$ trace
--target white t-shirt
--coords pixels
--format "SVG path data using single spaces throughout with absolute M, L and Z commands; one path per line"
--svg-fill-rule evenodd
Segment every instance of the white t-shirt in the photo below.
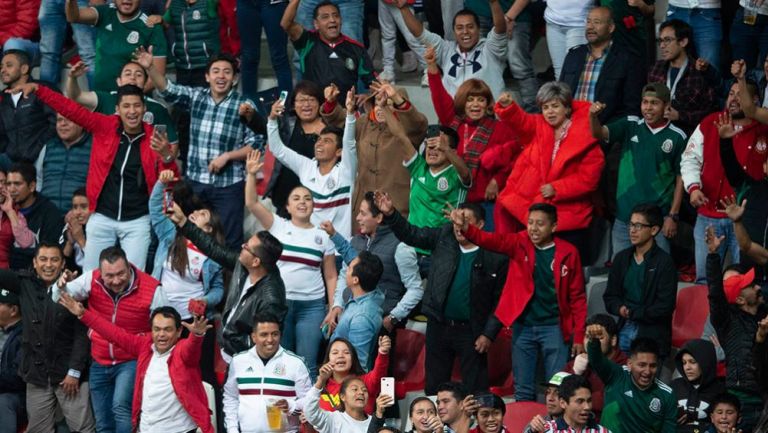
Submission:
M 299 300 L 304 301 L 322 299 L 325 294 L 325 286 L 321 271 L 324 257 L 335 253 L 334 246 L 327 233 L 317 227 L 307 228 L 301 228 L 282 218 L 274 215 L 274 221 L 269 231 L 274 236 L 283 244 L 283 252 L 277 264 L 286 289 L 286 298 L 290 300 Z
M 768 15 L 768 2 L 764 2 L 758 9 L 758 13 L 761 15 Z M 739 2 L 740 6 L 745 7 L 746 7 L 747 1 L 749 0 L 740 0 Z
M 589 0 L 547 0 L 547 6 L 544 14 L 545 22 L 568 27 L 585 27 L 588 13 L 595 3 Z
M 168 361 L 174 348 L 160 355 L 153 346 L 153 354 L 144 378 L 140 425 L 139 432 L 144 433 L 162 432 L 167 433 L 183 433 L 197 428 L 194 421 L 183 407 L 173 389 L 169 373 Z M 200 338 L 191 335 L 189 338 Z
M 179 275 L 172 267 L 170 261 L 170 257 L 164 262 L 161 283 L 164 289 L 170 305 L 176 309 L 183 320 L 193 317 L 189 311 L 188 306 L 190 299 L 201 298 L 205 296 L 202 273 L 204 261 L 208 258 L 188 241 L 187 251 L 188 259 L 188 265 L 184 276 Z

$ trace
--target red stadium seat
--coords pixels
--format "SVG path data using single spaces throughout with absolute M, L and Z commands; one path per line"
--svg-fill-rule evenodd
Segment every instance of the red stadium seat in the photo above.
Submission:
M 504 424 L 508 431 L 513 432 L 522 432 L 526 426 L 535 415 L 546 415 L 546 406 L 540 403 L 528 401 L 516 402 L 506 404 L 506 412 L 504 418 Z
M 424 369 L 425 359 L 425 335 L 421 333 L 407 329 L 398 329 L 397 334 L 394 354 L 395 358 L 394 370 L 393 373 L 396 381 L 395 386 L 395 391 L 397 399 L 403 399 L 407 392 L 419 390 L 423 389 L 425 385 L 425 373 Z
M 708 289 L 706 285 L 697 285 L 684 288 L 678 291 L 675 311 L 674 311 L 672 323 L 672 346 L 676 348 L 681 348 L 688 340 L 701 338 L 709 313 L 709 307 L 707 299 Z

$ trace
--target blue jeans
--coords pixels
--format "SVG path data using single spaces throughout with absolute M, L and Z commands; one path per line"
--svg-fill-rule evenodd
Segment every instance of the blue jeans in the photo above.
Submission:
M 679 19 L 689 24 L 695 30 L 693 33 L 693 41 L 699 58 L 704 58 L 715 68 L 720 69 L 720 56 L 722 36 L 722 31 L 721 12 L 719 8 L 704 9 L 702 8 L 682 8 L 669 5 L 667 13 L 667 19 Z
M 148 215 L 129 221 L 118 221 L 95 212 L 89 218 L 86 226 L 87 236 L 87 242 L 84 252 L 83 271 L 89 271 L 99 267 L 99 255 L 105 249 L 115 245 L 119 239 L 121 247 L 125 252 L 129 262 L 141 270 L 145 269 L 147 254 L 150 244 L 150 220 Z
M 287 53 L 287 34 L 280 26 L 280 21 L 287 6 L 287 2 L 273 4 L 268 0 L 237 0 L 237 21 L 239 28 L 245 30 L 241 32 L 242 80 L 243 94 L 255 101 L 258 96 L 258 68 L 260 60 L 260 55 L 262 28 L 266 30 L 271 62 L 277 78 L 279 91 L 289 91 L 293 88 L 291 71 Z
M 612 256 L 614 257 L 619 252 L 628 248 L 632 247 L 632 246 L 629 236 L 629 228 L 627 223 L 616 219 L 614 222 L 612 230 L 612 245 L 613 251 Z M 658 246 L 667 253 L 671 253 L 670 245 L 668 239 L 660 232 L 655 236 L 655 240 Z
M 20 423 L 22 415 L 24 414 L 25 408 L 23 396 L 23 393 L 12 393 L 0 393 L 0 419 L 4 420 L 0 424 L 0 433 L 17 433 L 17 428 Z
M 637 323 L 630 320 L 626 320 L 618 335 L 619 347 L 625 354 L 629 354 L 630 352 L 631 343 L 634 341 L 637 336 L 638 330 L 639 328 Z
M 342 20 L 342 33 L 347 36 L 363 44 L 363 23 L 364 1 L 360 0 L 332 0 L 332 2 L 338 6 Z M 314 29 L 314 8 L 322 1 L 318 0 L 303 0 L 299 4 L 296 21 L 306 29 Z
M 281 340 L 281 346 L 296 353 L 303 358 L 313 381 L 317 378 L 318 370 L 317 361 L 320 344 L 323 338 L 321 330 L 321 324 L 326 314 L 326 304 L 323 298 L 307 301 L 287 300 L 288 311 L 283 323 L 283 332 Z
M 104 366 L 94 361 L 91 366 L 90 373 L 90 388 L 93 410 L 96 423 L 96 430 L 100 433 L 131 433 L 132 429 L 132 404 L 136 367 L 136 361 L 128 361 L 112 366 Z
M 244 198 L 244 180 L 229 186 L 223 187 L 218 187 L 189 180 L 187 182 L 194 194 L 211 205 L 213 209 L 219 216 L 224 226 L 227 245 L 231 248 L 236 248 L 238 251 L 243 242 Z
M 732 263 L 739 263 L 740 259 L 740 253 L 737 240 L 733 229 L 733 225 L 730 219 L 726 218 L 711 218 L 698 214 L 694 230 L 695 252 L 696 274 L 696 284 L 706 284 L 706 257 L 708 253 L 708 248 L 706 244 L 706 230 L 709 225 L 714 227 L 716 236 L 725 236 L 718 252 L 721 258 L 721 263 L 723 262 L 728 252 L 730 252 Z
M 57 85 L 61 82 L 61 51 L 66 37 L 67 25 L 65 14 L 65 0 L 42 0 L 38 17 L 41 35 L 40 46 L 41 61 L 40 66 L 40 79 Z M 73 36 L 77 46 L 79 55 L 89 68 L 87 75 L 89 88 L 93 88 L 93 79 L 95 71 L 95 31 L 93 27 L 82 24 L 72 24 Z M 83 7 L 89 6 L 88 0 L 77 0 L 78 6 Z
M 569 347 L 564 342 L 561 330 L 559 325 L 532 326 L 514 325 L 513 329 L 512 364 L 515 381 L 515 401 L 536 401 L 536 385 L 535 378 L 539 361 L 539 351 L 542 355 L 545 378 L 547 380 L 564 367 L 568 361 L 569 355 Z
M 755 25 L 751 26 L 743 23 L 744 15 L 744 7 L 739 7 L 734 17 L 730 33 L 730 40 L 734 59 L 743 59 L 746 63 L 748 71 L 760 66 L 768 51 L 768 16 L 758 14 Z

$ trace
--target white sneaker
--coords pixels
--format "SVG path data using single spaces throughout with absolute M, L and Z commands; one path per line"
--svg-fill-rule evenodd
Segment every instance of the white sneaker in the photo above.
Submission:
M 421 87 L 429 87 L 429 82 L 428 73 L 426 69 L 423 72 L 423 74 L 421 80 Z
M 400 67 L 401 72 L 407 73 L 416 71 L 418 67 L 418 63 L 416 55 L 413 51 L 407 51 L 402 54 L 402 61 Z
M 379 81 L 386 81 L 392 84 L 396 83 L 395 82 L 395 76 L 394 72 L 390 69 L 384 69 L 378 76 Z

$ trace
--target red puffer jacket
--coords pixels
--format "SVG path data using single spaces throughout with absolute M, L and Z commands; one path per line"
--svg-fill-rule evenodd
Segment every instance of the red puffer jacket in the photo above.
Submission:
M 554 131 L 541 114 L 527 114 L 515 102 L 506 107 L 496 106 L 495 110 L 499 118 L 519 134 L 520 142 L 526 146 L 516 161 L 497 202 L 502 205 L 501 219 L 497 224 L 496 231 L 505 232 L 515 231 L 519 224 L 526 225 L 529 206 L 534 203 L 545 202 L 556 206 L 558 213 L 558 231 L 566 231 L 587 228 L 591 222 L 593 206 L 591 195 L 597 188 L 604 162 L 604 155 L 597 142 L 591 135 L 588 118 L 590 103 L 574 100 L 570 126 L 553 162 Z M 539 189 L 549 183 L 555 190 L 555 197 L 544 200 Z
M 0 15 L 0 46 L 4 45 L 9 38 L 14 37 L 30 39 L 38 32 L 38 14 L 41 4 L 41 0 L 0 0 L 0 8 L 3 12 Z

